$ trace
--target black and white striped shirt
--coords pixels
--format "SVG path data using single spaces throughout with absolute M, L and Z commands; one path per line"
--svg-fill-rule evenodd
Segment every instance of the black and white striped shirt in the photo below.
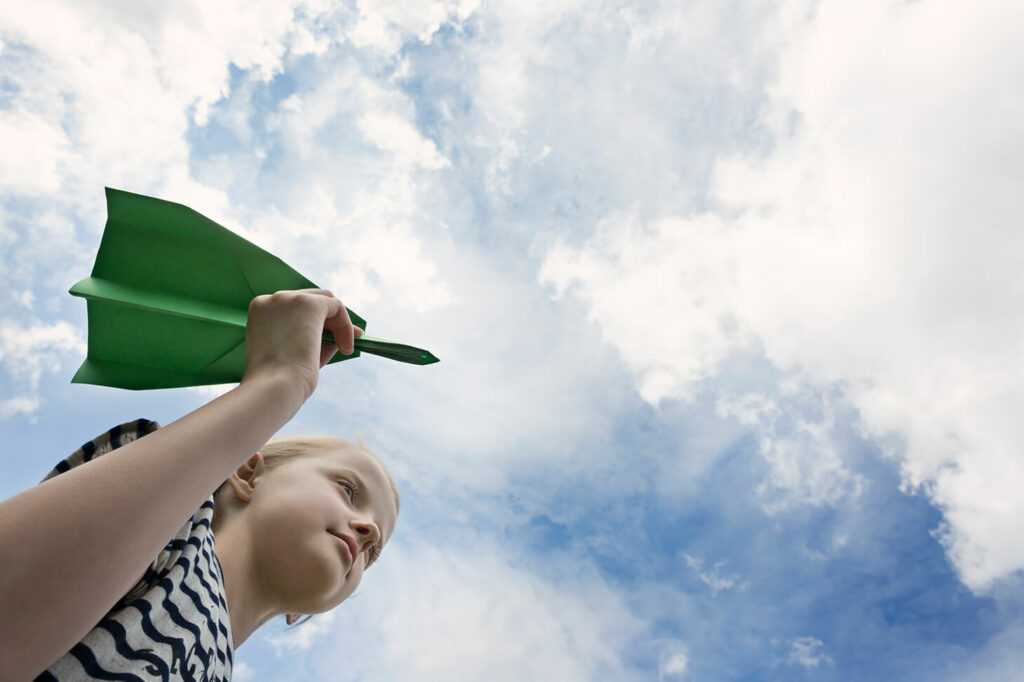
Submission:
M 35 680 L 46 682 L 80 680 L 230 680 L 234 648 L 221 568 L 214 551 L 214 538 L 211 528 L 214 502 L 212 494 L 157 556 L 142 579 L 124 596 L 84 638 Z M 89 442 L 58 464 L 43 480 L 51 478 L 155 431 L 160 425 L 148 420 L 140 419 L 113 428 Z

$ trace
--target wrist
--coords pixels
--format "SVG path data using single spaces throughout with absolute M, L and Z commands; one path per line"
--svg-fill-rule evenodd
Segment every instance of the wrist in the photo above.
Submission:
M 269 397 L 289 413 L 289 419 L 297 412 L 312 393 L 308 381 L 294 373 L 279 369 L 275 371 L 262 371 L 251 375 L 247 373 L 235 390 Z

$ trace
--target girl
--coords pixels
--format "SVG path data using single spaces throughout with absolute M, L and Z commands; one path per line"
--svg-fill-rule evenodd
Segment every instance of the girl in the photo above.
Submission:
M 242 382 L 226 394 L 162 429 L 144 420 L 117 427 L 77 452 L 39 485 L 0 503 L 0 613 L 0 680 L 65 680 L 129 674 L 141 679 L 230 679 L 233 650 L 268 619 L 281 614 L 316 613 L 332 608 L 350 595 L 393 532 L 399 506 L 392 481 L 378 460 L 362 448 L 334 439 L 260 447 L 295 414 L 317 387 L 319 371 L 337 350 L 349 355 L 361 331 L 353 326 L 342 303 L 327 290 L 303 290 L 256 297 L 248 308 L 246 369 Z M 331 331 L 338 345 L 321 344 L 322 331 Z

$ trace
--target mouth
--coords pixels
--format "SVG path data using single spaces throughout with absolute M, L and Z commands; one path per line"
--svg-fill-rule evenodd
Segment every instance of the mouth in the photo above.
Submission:
M 345 547 L 347 552 L 350 564 L 353 564 L 358 553 L 358 549 L 354 539 L 344 534 L 329 530 L 329 533 L 339 539 Z

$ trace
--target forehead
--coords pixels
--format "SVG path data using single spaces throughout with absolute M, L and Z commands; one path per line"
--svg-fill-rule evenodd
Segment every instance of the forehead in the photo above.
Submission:
M 389 538 L 394 528 L 397 515 L 397 505 L 390 478 L 378 458 L 364 449 L 354 445 L 328 450 L 313 458 L 317 469 L 326 474 L 354 474 L 361 485 L 360 495 L 375 512 L 376 520 L 382 527 L 385 537 Z

